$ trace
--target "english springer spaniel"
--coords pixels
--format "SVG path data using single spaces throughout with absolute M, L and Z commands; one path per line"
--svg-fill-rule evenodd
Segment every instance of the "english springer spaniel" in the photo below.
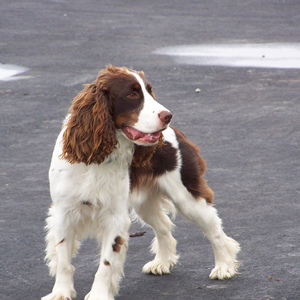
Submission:
M 209 275 L 211 279 L 223 279 L 230 278 L 236 274 L 239 264 L 236 257 L 240 249 L 239 244 L 224 233 L 216 210 L 212 205 L 213 193 L 203 178 L 205 170 L 205 162 L 200 156 L 197 147 L 192 143 L 177 129 L 169 127 L 172 115 L 167 109 L 156 101 L 151 85 L 145 78 L 144 73 L 121 67 L 110 66 L 101 71 L 94 82 L 87 85 L 74 99 L 56 143 L 49 172 L 50 188 L 52 203 L 46 223 L 47 236 L 46 259 L 51 275 L 56 276 L 55 282 L 52 292 L 41 300 L 68 300 L 76 296 L 73 281 L 74 268 L 71 263 L 71 259 L 76 253 L 81 241 L 89 237 L 96 238 L 101 247 L 99 266 L 90 292 L 86 295 L 85 300 L 113 300 L 118 291 L 128 244 L 128 231 L 130 224 L 128 209 L 130 205 L 140 218 L 152 227 L 156 236 L 151 247 L 156 257 L 142 268 L 144 273 L 165 274 L 177 263 L 176 242 L 171 233 L 173 224 L 167 213 L 177 210 L 188 219 L 198 225 L 212 244 L 215 258 L 215 266 Z

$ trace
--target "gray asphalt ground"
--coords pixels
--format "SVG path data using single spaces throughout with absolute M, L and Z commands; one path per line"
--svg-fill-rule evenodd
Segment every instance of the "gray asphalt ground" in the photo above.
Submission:
M 20 0 L 0 0 L 0 64 L 16 64 L 30 69 L 22 75 L 32 78 L 0 82 L 1 169 L 0 202 L 0 300 L 24 300 L 38 299 L 51 291 L 53 282 L 44 263 L 44 222 L 50 202 L 47 173 L 55 140 L 72 99 L 81 89 L 83 84 L 91 82 L 106 64 L 123 65 L 144 71 L 152 84 L 158 100 L 174 113 L 173 125 L 183 130 L 192 141 L 201 146 L 201 152 L 207 163 L 208 169 L 206 178 L 215 192 L 215 204 L 223 221 L 226 233 L 239 241 L 242 247 L 240 275 L 229 281 L 211 281 L 208 276 L 213 264 L 213 255 L 209 242 L 195 226 L 177 216 L 175 233 L 181 258 L 171 275 L 155 277 L 141 273 L 141 267 L 152 258 L 148 248 L 153 236 L 151 229 L 134 224 L 129 232 L 146 231 L 144 236 L 131 239 L 125 270 L 118 300 L 124 300 L 251 299 L 300 299 L 300 267 L 299 234 L 300 206 L 299 202 L 300 152 L 300 71 L 296 69 L 267 69 L 185 65 L 177 64 L 171 57 L 151 54 L 157 49 L 168 46 L 198 44 L 300 42 L 300 2 L 296 0 L 190 1 L 128 1 L 76 0 L 72 1 Z M 98 250 L 93 240 L 84 243 L 74 263 L 76 268 L 75 285 L 80 300 L 90 289 L 97 266 Z M 197 88 L 201 89 L 201 93 L 194 93 Z

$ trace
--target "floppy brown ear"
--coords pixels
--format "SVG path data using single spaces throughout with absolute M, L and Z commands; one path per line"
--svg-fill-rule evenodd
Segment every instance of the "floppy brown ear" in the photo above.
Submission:
M 74 99 L 70 111 L 70 115 L 67 121 L 65 131 L 63 135 L 63 150 L 61 157 L 72 163 L 80 163 L 82 162 L 88 165 L 94 163 L 101 164 L 112 152 L 118 143 L 115 134 L 115 128 L 112 116 L 112 101 L 108 93 L 102 89 L 97 83 L 88 84 Z

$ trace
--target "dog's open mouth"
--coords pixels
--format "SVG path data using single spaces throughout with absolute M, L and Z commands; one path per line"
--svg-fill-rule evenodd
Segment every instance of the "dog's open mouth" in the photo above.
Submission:
M 137 140 L 144 143 L 156 143 L 159 139 L 161 134 L 160 131 L 155 132 L 151 133 L 145 133 L 133 128 L 128 126 L 125 126 L 122 128 L 124 133 L 130 140 L 137 141 Z

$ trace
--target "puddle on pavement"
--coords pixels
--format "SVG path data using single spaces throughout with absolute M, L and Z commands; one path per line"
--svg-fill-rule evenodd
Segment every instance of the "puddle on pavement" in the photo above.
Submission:
M 24 79 L 33 78 L 30 76 L 16 76 L 23 73 L 24 73 L 30 69 L 24 67 L 10 64 L 0 64 L 0 81 L 8 81 Z
M 192 45 L 187 45 L 168 47 L 159 49 L 153 52 L 154 54 L 171 56 L 178 64 L 201 65 L 227 66 L 230 67 L 246 67 L 267 68 L 300 69 L 300 43 L 278 43 L 256 44 L 240 44 L 214 44 Z

